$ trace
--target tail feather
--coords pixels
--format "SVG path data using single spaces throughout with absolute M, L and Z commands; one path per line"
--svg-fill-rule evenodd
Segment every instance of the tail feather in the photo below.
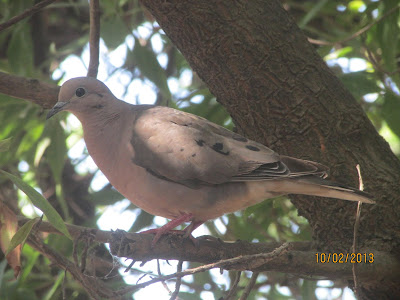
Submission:
M 291 186 L 294 194 L 301 194 L 317 196 L 333 198 L 352 201 L 360 201 L 366 203 L 374 204 L 375 202 L 369 194 L 359 190 L 349 187 L 324 179 L 314 176 L 302 176 L 304 177 L 293 178 L 293 181 L 287 186 Z M 298 185 L 294 184 L 298 182 Z

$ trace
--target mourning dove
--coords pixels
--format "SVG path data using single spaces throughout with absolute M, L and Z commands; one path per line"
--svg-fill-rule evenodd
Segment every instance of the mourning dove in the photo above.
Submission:
M 170 108 L 151 105 L 132 105 L 117 99 L 103 83 L 93 78 L 81 77 L 72 79 L 64 83 L 60 90 L 58 101 L 48 114 L 47 119 L 64 109 L 74 114 L 82 122 L 84 137 L 88 151 L 99 168 L 118 191 L 138 207 L 154 215 L 165 217 L 173 220 L 162 227 L 148 231 L 156 234 L 153 243 L 157 242 L 162 234 L 185 222 L 192 222 L 186 229 L 187 236 L 201 224 L 208 220 L 243 209 L 269 198 L 289 194 L 301 194 L 373 203 L 367 194 L 358 190 L 325 180 L 327 168 L 318 163 L 280 155 L 265 146 L 226 129 L 198 116 Z

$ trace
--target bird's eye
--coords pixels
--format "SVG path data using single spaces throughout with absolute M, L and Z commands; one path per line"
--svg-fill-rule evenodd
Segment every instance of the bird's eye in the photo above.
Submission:
M 86 90 L 84 88 L 80 87 L 81 88 L 77 88 L 75 93 L 77 97 L 81 97 L 85 95 L 86 94 Z

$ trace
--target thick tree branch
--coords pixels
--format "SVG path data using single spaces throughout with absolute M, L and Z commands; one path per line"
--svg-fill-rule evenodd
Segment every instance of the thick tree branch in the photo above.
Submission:
M 0 73 L 0 93 L 32 102 L 41 106 L 44 108 L 51 108 L 57 101 L 59 91 L 59 87 L 51 84 L 34 79 L 30 79 L 1 72 Z
M 288 252 L 267 262 L 257 256 L 269 253 L 282 246 L 282 243 L 251 243 L 243 241 L 229 242 L 223 242 L 214 238 L 200 237 L 198 247 L 194 246 L 190 239 L 185 239 L 180 236 L 172 234 L 162 238 L 153 249 L 151 245 L 153 235 L 147 234 L 128 233 L 121 231 L 112 232 L 93 229 L 67 224 L 67 228 L 74 239 L 89 233 L 93 242 L 110 243 L 111 253 L 116 256 L 129 258 L 135 261 L 148 261 L 154 259 L 179 260 L 211 264 L 230 259 L 244 257 L 234 263 L 225 263 L 225 268 L 231 270 L 249 270 L 254 272 L 275 271 L 288 273 L 303 277 L 317 276 L 328 279 L 344 279 L 351 280 L 353 276 L 351 259 L 347 259 L 347 263 L 326 263 L 317 262 L 316 253 L 321 253 L 312 242 L 294 242 L 288 243 Z M 392 254 L 365 248 L 359 249 L 359 253 L 373 253 L 373 262 L 358 262 L 357 277 L 360 282 L 379 280 L 390 280 L 400 276 L 400 259 Z M 59 233 L 49 222 L 41 222 L 38 230 L 44 232 Z M 20 226 L 30 219 L 20 217 L 19 222 Z

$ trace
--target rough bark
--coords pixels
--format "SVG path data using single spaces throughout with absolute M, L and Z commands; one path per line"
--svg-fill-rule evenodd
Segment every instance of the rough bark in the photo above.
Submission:
M 45 82 L 40 81 L 36 79 L 31 79 L 0 72 L 0 93 L 2 93 L 14 97 L 30 101 L 39 105 L 45 108 L 51 108 L 57 102 L 59 87 Z
M 399 223 L 400 211 L 398 203 L 400 196 L 400 163 L 381 136 L 377 133 L 357 102 L 329 69 L 303 34 L 277 0 L 266 1 L 258 0 L 217 1 L 141 0 L 144 5 L 156 19 L 166 33 L 186 58 L 194 70 L 204 81 L 221 104 L 227 108 L 240 132 L 251 138 L 267 145 L 280 153 L 321 162 L 331 167 L 331 176 L 334 180 L 358 187 L 356 164 L 360 164 L 366 190 L 373 195 L 379 205 L 363 205 L 359 238 L 360 246 L 370 246 L 375 249 L 395 253 L 399 251 Z M 352 241 L 356 203 L 296 196 L 293 201 L 300 213 L 308 219 L 313 230 L 313 236 L 323 250 L 349 251 Z M 364 298 L 383 299 L 394 295 L 390 285 L 369 284 L 362 285 Z

